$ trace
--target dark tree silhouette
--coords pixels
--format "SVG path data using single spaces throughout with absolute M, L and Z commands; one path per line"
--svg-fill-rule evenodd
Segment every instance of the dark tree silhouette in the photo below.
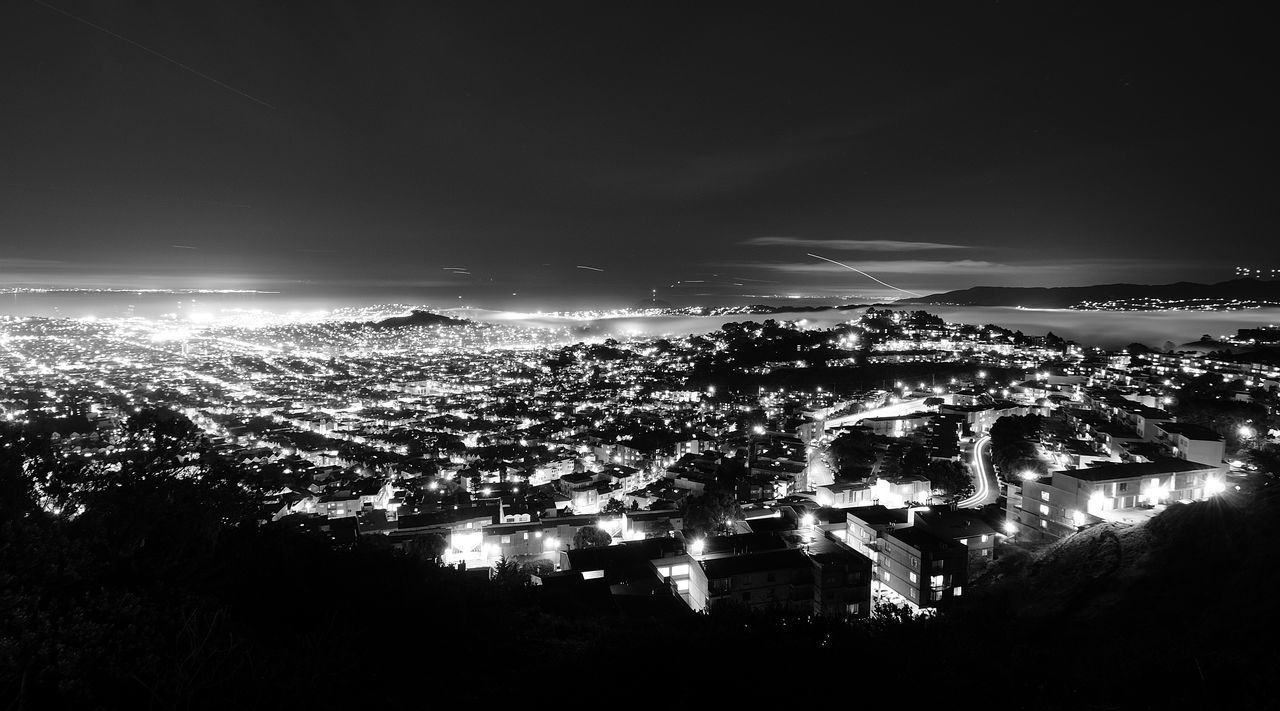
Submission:
M 612 537 L 606 532 L 593 525 L 587 525 L 580 528 L 574 535 L 572 541 L 573 548 L 578 549 L 582 549 L 609 546 L 612 542 Z

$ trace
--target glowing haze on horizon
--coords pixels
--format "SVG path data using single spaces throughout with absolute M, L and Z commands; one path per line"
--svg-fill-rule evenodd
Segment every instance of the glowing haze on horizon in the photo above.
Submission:
M 528 310 L 630 306 L 651 297 L 673 305 L 890 299 L 903 292 L 931 293 L 979 285 L 1079 285 L 1115 282 L 1223 281 L 1239 263 L 1255 267 L 1280 224 L 1274 196 L 1277 110 L 1268 96 L 1268 24 L 1238 8 L 1194 7 L 1161 11 L 1079 3 L 938 5 L 925 14 L 894 6 L 739 4 L 731 11 L 695 4 L 514 3 L 339 2 L 280 6 L 238 0 L 216 3 L 174 0 L 160 12 L 146 5 L 53 0 L 10 4 L 1 13 L 0 220 L 0 287 L 247 289 L 343 304 L 396 301 Z

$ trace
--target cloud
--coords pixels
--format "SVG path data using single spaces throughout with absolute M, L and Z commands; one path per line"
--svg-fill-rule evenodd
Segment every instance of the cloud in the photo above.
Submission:
M 893 240 L 812 239 L 782 236 L 765 236 L 745 240 L 743 244 L 751 246 L 783 246 L 809 249 L 845 251 L 902 252 L 953 249 L 969 249 L 969 246 L 943 243 Z
M 1021 270 L 1026 268 L 980 260 L 873 260 L 867 261 L 849 262 L 850 266 L 871 273 L 934 274 L 972 274 Z M 826 273 L 835 273 L 848 274 L 849 270 L 841 266 L 826 262 L 813 262 L 767 263 L 756 264 L 751 266 L 777 272 L 803 274 Z
M 61 260 L 21 258 L 10 258 L 0 257 L 0 269 L 9 269 L 18 270 L 60 267 L 68 263 Z

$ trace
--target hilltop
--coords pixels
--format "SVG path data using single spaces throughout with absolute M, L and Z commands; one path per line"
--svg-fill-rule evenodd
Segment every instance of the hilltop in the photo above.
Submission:
M 397 328 L 417 326 L 456 326 L 472 324 L 470 320 L 462 319 L 456 319 L 427 311 L 415 310 L 408 315 L 388 318 L 370 324 L 377 328 Z

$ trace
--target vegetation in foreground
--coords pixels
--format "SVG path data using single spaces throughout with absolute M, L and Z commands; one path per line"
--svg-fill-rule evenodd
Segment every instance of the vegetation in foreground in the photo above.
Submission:
M 659 695 L 667 702 L 848 698 L 867 702 L 917 699 L 1040 708 L 1274 707 L 1277 617 L 1268 595 L 1276 587 L 1275 542 L 1280 539 L 1280 497 L 1266 488 L 1253 497 L 1173 507 L 1139 531 L 1097 528 L 1045 550 L 1010 549 L 954 609 L 930 619 L 891 614 L 853 625 L 724 610 L 710 616 L 664 613 L 630 616 L 541 594 L 508 569 L 493 582 L 437 566 L 428 557 L 396 554 L 374 537 L 340 548 L 320 534 L 257 522 L 253 487 L 211 455 L 182 418 L 146 412 L 129 423 L 128 455 L 111 468 L 87 467 L 54 456 L 47 433 L 7 430 L 0 434 L 0 702 L 11 708 L 254 708 L 270 706 L 337 708 L 367 702 L 424 705 L 453 700 L 502 703 L 513 692 L 533 704 L 569 698 L 606 699 L 621 693 Z

